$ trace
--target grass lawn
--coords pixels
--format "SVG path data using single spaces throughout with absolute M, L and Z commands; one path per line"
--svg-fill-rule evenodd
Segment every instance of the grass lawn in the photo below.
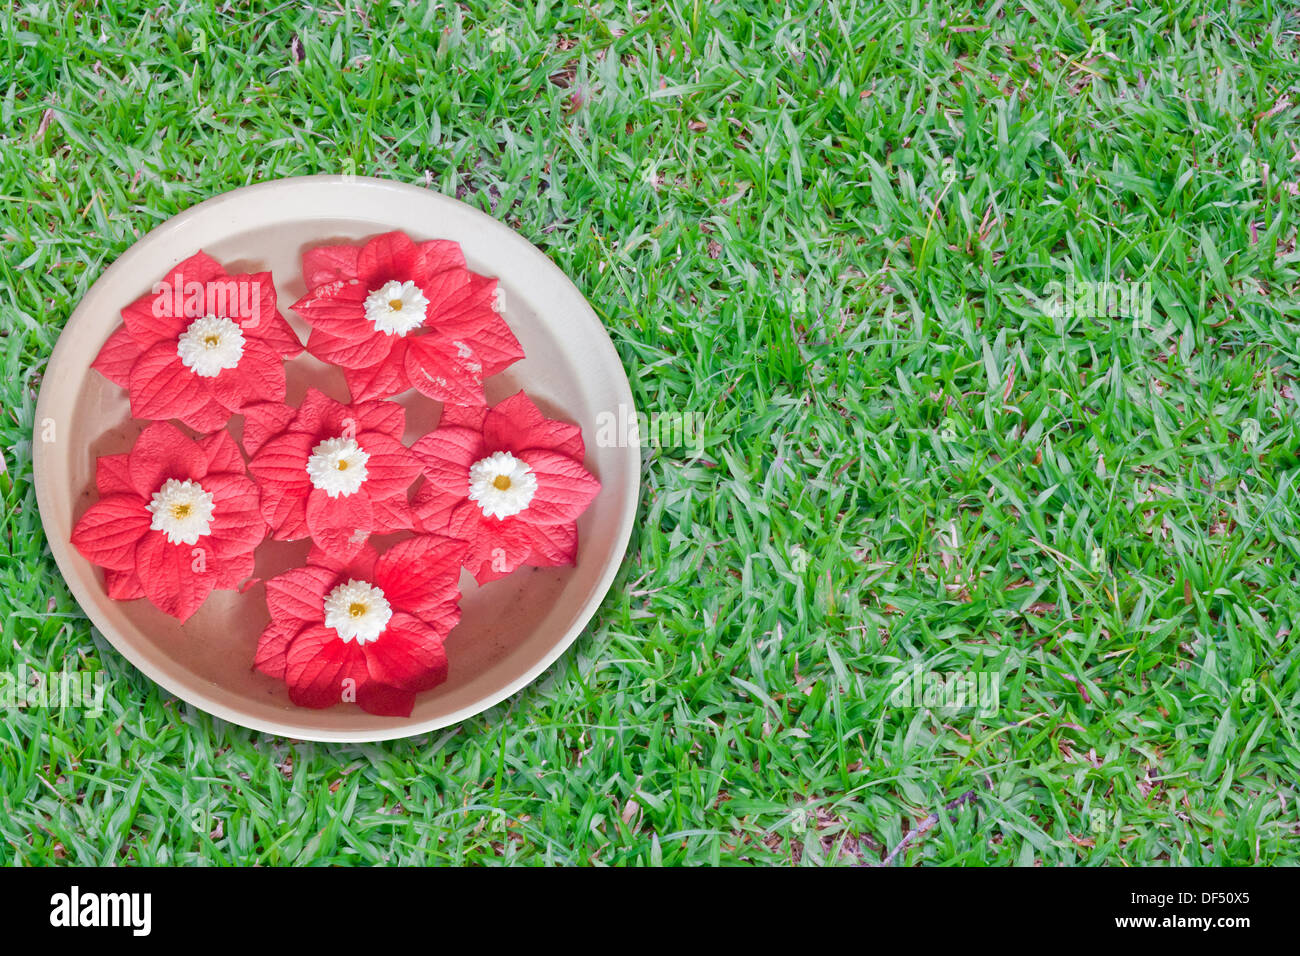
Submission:
M 1298 495 L 1300 115 L 1297 7 L 1273 2 L 910 2 L 570 4 L 238 4 L 43 3 L 0 10 L 0 318 L 4 533 L 0 541 L 0 671 L 103 670 L 107 710 L 10 709 L 0 721 L 0 860 L 18 863 L 500 863 L 1274 864 L 1300 862 L 1300 499 Z M 45 362 L 67 316 L 100 273 L 145 231 L 205 198 L 254 181 L 319 172 L 354 172 L 427 185 L 507 221 L 570 274 L 608 326 L 643 411 L 700 415 L 703 447 L 645 447 L 641 520 L 617 582 L 588 631 L 544 678 L 500 707 L 433 736 L 374 746 L 330 746 L 273 739 L 211 718 L 158 689 L 90 629 L 49 558 L 31 485 L 33 410 Z M 981 689 L 979 707 L 951 696 L 967 682 Z

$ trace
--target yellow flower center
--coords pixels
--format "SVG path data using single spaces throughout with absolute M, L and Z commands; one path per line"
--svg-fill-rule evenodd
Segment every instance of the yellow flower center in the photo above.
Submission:
M 367 606 L 363 603 L 359 602 L 350 603 L 349 610 L 349 615 L 354 618 L 359 618 L 365 614 L 367 610 Z
M 171 512 L 173 518 L 179 520 L 183 519 L 189 516 L 193 505 L 187 503 L 172 505 Z
M 497 489 L 503 491 L 508 490 L 511 486 L 511 481 L 509 477 L 505 475 L 498 475 L 493 480 L 493 486 Z
M 389 300 L 388 304 L 391 311 L 397 312 L 401 310 L 403 306 L 403 300 L 396 298 L 394 298 Z

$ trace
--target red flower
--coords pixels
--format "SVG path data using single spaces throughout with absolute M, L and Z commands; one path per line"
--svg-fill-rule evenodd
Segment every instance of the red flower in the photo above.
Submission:
M 354 402 L 387 397 L 413 387 L 432 399 L 455 404 L 484 405 L 483 380 L 523 357 L 521 346 L 495 308 L 497 281 L 468 271 L 458 243 L 444 240 L 416 243 L 399 231 L 372 238 L 362 246 L 346 245 L 318 248 L 303 254 L 303 270 L 309 293 L 292 306 L 312 327 L 307 350 L 317 358 L 342 367 Z
M 285 372 L 282 360 L 300 354 L 303 346 L 276 307 L 276 292 L 269 272 L 231 276 L 212 258 L 201 251 L 174 268 L 153 290 L 122 310 L 124 322 L 108 339 L 92 366 L 129 392 L 132 416 L 141 419 L 177 419 L 200 432 L 215 431 L 251 401 L 284 400 Z
M 146 597 L 159 609 L 185 622 L 214 589 L 231 589 L 253 573 L 253 552 L 267 532 L 260 513 L 258 488 L 247 478 L 240 450 L 228 433 L 222 432 L 194 441 L 169 422 L 154 422 L 143 431 L 129 453 L 98 457 L 96 482 L 100 498 L 80 519 L 73 531 L 72 543 L 88 560 L 106 569 L 108 595 L 120 601 Z
M 412 518 L 406 492 L 421 470 L 420 462 L 402 442 L 406 410 L 394 402 L 372 401 L 345 406 L 310 388 L 298 410 L 280 403 L 267 403 L 246 408 L 243 445 L 250 457 L 249 469 L 262 488 L 262 513 L 275 540 L 296 540 L 310 536 L 316 545 L 344 560 L 359 551 L 367 536 L 412 529 Z
M 417 525 L 427 532 L 445 534 L 468 542 L 465 564 L 480 584 L 504 576 L 522 565 L 547 566 L 573 564 L 577 547 L 576 520 L 600 490 L 600 483 L 582 467 L 584 447 L 579 426 L 546 419 L 522 391 L 489 409 L 445 406 L 439 427 L 415 443 L 411 449 L 423 462 L 425 480 L 413 503 Z
M 458 577 L 466 544 L 435 536 L 418 536 L 398 543 L 381 555 L 366 544 L 350 563 L 341 562 L 314 547 L 306 566 L 289 571 L 267 582 L 267 602 L 272 620 L 260 638 L 255 664 L 258 670 L 287 682 L 291 700 L 302 707 L 325 708 L 341 702 L 355 702 L 370 713 L 409 717 L 414 704 L 414 695 L 444 682 L 448 672 L 443 640 L 460 619 Z

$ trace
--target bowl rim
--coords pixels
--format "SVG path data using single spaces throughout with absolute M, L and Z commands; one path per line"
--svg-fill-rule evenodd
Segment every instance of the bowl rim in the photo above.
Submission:
M 91 593 L 76 574 L 69 574 L 69 562 L 81 560 L 64 535 L 52 533 L 44 515 L 54 513 L 51 450 L 37 437 L 52 401 L 49 370 L 57 365 L 78 329 L 90 329 L 94 314 L 84 305 L 96 286 L 119 274 L 128 272 L 147 246 L 195 226 L 195 222 L 210 217 L 218 219 L 229 205 L 255 201 L 262 193 L 317 189 L 334 186 L 410 194 L 413 199 L 465 213 L 497 241 L 564 285 L 581 304 L 574 318 L 590 327 L 591 342 L 583 347 L 596 351 L 621 372 L 614 383 L 617 399 L 633 416 L 637 413 L 626 371 L 613 341 L 583 293 L 549 257 L 515 230 L 468 204 L 417 185 L 362 175 L 310 175 L 261 181 L 210 197 L 163 221 L 135 241 L 94 280 L 66 321 L 44 366 L 44 374 L 34 413 L 32 441 L 33 482 L 46 542 L 60 572 L 83 613 L 112 647 L 144 675 L 174 696 L 222 720 L 263 733 L 298 740 L 326 742 L 374 742 L 412 737 L 460 723 L 506 700 L 537 679 L 576 641 L 605 599 L 625 559 L 640 499 L 640 467 L 629 467 L 610 558 L 563 635 L 539 659 L 513 679 L 452 712 L 409 724 L 354 731 L 311 727 L 289 720 L 275 721 L 244 713 L 197 686 L 173 679 L 128 640 L 121 638 L 102 612 L 99 602 L 112 599 Z

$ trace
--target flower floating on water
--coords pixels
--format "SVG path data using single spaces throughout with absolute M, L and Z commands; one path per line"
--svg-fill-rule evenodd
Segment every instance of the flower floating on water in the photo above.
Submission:
M 132 416 L 141 419 L 176 419 L 202 433 L 218 429 L 249 403 L 285 398 L 284 360 L 302 352 L 302 344 L 277 309 L 276 292 L 269 273 L 229 275 L 216 260 L 201 251 L 175 267 L 151 292 L 121 310 L 124 321 L 106 342 L 92 366 L 129 392 Z
M 435 687 L 446 679 L 448 666 L 443 641 L 460 619 L 458 579 L 466 543 L 432 535 L 420 535 L 400 542 L 381 554 L 367 544 L 347 563 L 314 548 L 306 565 L 269 580 L 265 589 L 271 621 L 260 638 L 255 665 L 262 672 L 286 682 L 291 700 L 302 707 L 325 708 L 341 702 L 354 702 L 371 714 L 410 716 L 416 693 Z
M 375 401 L 344 405 L 311 388 L 298 409 L 279 403 L 266 403 L 246 408 L 243 444 L 250 457 L 249 470 L 262 487 L 262 513 L 275 540 L 294 540 L 310 537 L 317 546 L 344 560 L 358 551 L 368 536 L 412 529 L 412 519 L 406 491 L 421 471 L 420 462 L 401 441 L 405 425 L 405 408 L 393 402 Z
M 98 457 L 96 482 L 100 498 L 82 517 L 73 530 L 72 542 L 88 560 L 104 568 L 109 596 L 120 601 L 145 597 L 158 608 L 183 621 L 191 616 L 214 589 L 232 589 L 253 573 L 254 550 L 267 534 L 261 514 L 258 488 L 248 479 L 238 446 L 226 431 L 194 441 L 169 422 L 154 422 L 143 431 L 129 453 Z
M 446 406 L 439 427 L 411 446 L 424 465 L 425 480 L 413 502 L 418 526 L 428 532 L 448 535 L 469 542 L 464 564 L 480 584 L 502 577 L 522 565 L 547 566 L 573 564 L 577 546 L 576 520 L 599 492 L 600 483 L 582 467 L 584 446 L 579 426 L 547 419 L 522 391 L 490 409 Z
M 362 245 L 329 246 L 310 250 L 303 256 L 303 272 L 309 292 L 291 307 L 312 326 L 307 348 L 319 360 L 342 366 L 354 402 L 389 397 L 413 387 L 433 400 L 468 405 L 484 405 L 483 381 L 523 357 L 522 349 L 498 311 L 497 280 L 468 271 L 459 244 L 441 239 L 417 244 L 399 231 L 374 237 Z

